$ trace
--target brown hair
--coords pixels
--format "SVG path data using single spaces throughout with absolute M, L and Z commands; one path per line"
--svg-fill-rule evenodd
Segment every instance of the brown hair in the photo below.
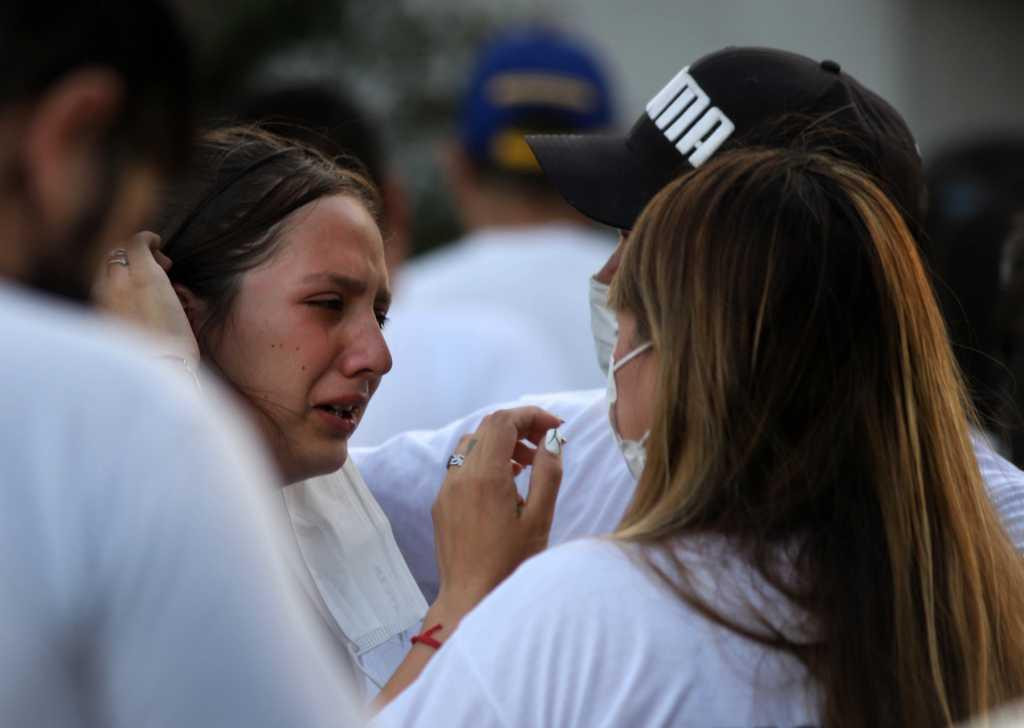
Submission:
M 211 131 L 202 136 L 193 154 L 190 173 L 166 194 L 163 218 L 156 227 L 164 241 L 163 250 L 174 263 L 168 275 L 173 283 L 182 284 L 207 304 L 207 315 L 202 328 L 196 335 L 204 356 L 209 356 L 209 334 L 219 331 L 238 292 L 242 275 L 270 259 L 276 251 L 290 215 L 308 203 L 326 196 L 344 194 L 356 198 L 378 219 L 378 193 L 359 162 L 350 156 L 331 159 L 298 141 L 281 138 L 255 126 L 238 126 Z
M 862 170 L 821 155 L 787 150 L 745 150 L 724 154 L 665 188 L 650 204 L 630 237 L 611 293 L 614 307 L 633 313 L 659 356 L 658 399 L 643 473 L 616 537 L 645 546 L 645 561 L 685 600 L 710 618 L 762 643 L 790 652 L 803 662 L 822 690 L 825 726 L 944 726 L 1024 693 L 1024 572 L 982 484 L 969 436 L 970 407 L 915 243 L 898 211 Z M 816 625 L 814 633 L 797 640 L 763 617 L 764 630 L 733 621 L 701 599 L 674 547 L 682 535 L 724 536 L 747 561 Z

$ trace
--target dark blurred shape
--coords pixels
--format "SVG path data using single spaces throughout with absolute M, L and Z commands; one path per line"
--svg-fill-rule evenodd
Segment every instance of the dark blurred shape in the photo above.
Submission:
M 300 81 L 259 86 L 236 101 L 229 113 L 235 121 L 257 123 L 263 128 L 285 138 L 294 139 L 317 149 L 330 158 L 354 158 L 360 162 L 379 191 L 381 199 L 381 222 L 385 238 L 385 251 L 389 271 L 394 274 L 408 256 L 409 212 L 404 185 L 389 169 L 381 125 L 336 81 Z
M 1013 389 L 1013 411 L 1018 418 L 1012 421 L 1016 426 L 1010 428 L 1008 436 L 1012 458 L 1018 465 L 1024 461 L 1024 427 L 1020 413 L 1024 411 L 1024 344 L 1024 204 L 1013 219 L 1014 220 L 1003 251 L 1001 270 L 1004 291 L 997 317 L 1006 333 L 1007 361 L 1012 379 L 1017 384 Z
M 7 127 L 0 143 L 0 182 L 6 195 L 18 196 L 18 205 L 40 228 L 34 233 L 48 239 L 35 241 L 29 269 L 19 274 L 25 284 L 82 304 L 89 299 L 93 271 L 88 269 L 90 259 L 124 192 L 121 177 L 130 165 L 152 166 L 157 173 L 177 172 L 188 157 L 193 125 L 190 50 L 184 34 L 166 4 L 152 0 L 113 0 L 101 3 L 59 2 L 32 2 L 20 0 L 0 3 L 0 107 L 28 119 L 48 93 L 82 82 L 84 72 L 102 69 L 116 75 L 122 93 L 110 119 L 93 108 L 80 109 L 75 116 L 96 140 L 89 185 L 76 185 L 73 195 L 79 207 L 72 225 L 60 232 L 46 231 L 49 224 L 19 147 L 28 136 L 15 125 Z
M 927 172 L 930 196 L 925 250 L 936 277 L 936 290 L 948 325 L 959 365 L 962 369 L 983 427 L 1004 448 L 1021 439 L 1023 421 L 1015 401 L 1024 401 L 1024 393 L 1008 367 L 1024 342 L 1012 323 L 1020 313 L 1009 309 L 1010 293 L 1019 284 L 1007 254 L 1007 242 L 1016 212 L 1024 207 L 1024 136 L 1007 135 L 952 145 L 932 160 Z M 1020 466 L 1024 459 L 1024 446 L 1013 446 L 1013 461 Z
M 124 104 L 116 125 L 106 139 L 113 152 L 138 158 L 150 158 L 166 170 L 174 170 L 187 158 L 192 128 L 191 53 L 177 20 L 163 2 L 123 0 L 95 3 L 69 2 L 30 2 L 5 0 L 0 6 L 0 106 L 30 100 L 67 73 L 92 66 L 112 69 L 124 83 Z
M 296 44 L 339 36 L 345 32 L 344 12 L 350 0 L 304 0 L 297 2 L 282 0 L 220 0 L 216 2 L 196 2 L 192 0 L 171 0 L 179 11 L 196 45 L 197 94 L 202 108 L 208 111 L 220 110 L 223 101 L 230 98 L 261 61 Z
M 371 121 L 367 113 L 356 104 L 350 95 L 338 88 L 337 84 L 309 81 L 268 86 L 245 95 L 236 102 L 232 111 L 237 121 L 258 123 L 264 128 L 278 135 L 296 139 L 317 149 L 329 157 L 354 156 L 364 165 L 373 181 L 379 186 L 384 178 L 385 160 L 382 136 L 376 123 Z

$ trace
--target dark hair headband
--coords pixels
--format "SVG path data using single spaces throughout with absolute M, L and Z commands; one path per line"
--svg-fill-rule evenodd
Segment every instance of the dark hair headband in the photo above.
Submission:
M 274 152 L 252 162 L 222 184 L 212 193 L 206 196 L 182 222 L 171 236 L 162 242 L 164 246 L 168 245 L 185 231 L 205 210 L 211 204 L 230 188 L 242 179 L 259 168 L 289 153 L 296 151 L 295 146 Z

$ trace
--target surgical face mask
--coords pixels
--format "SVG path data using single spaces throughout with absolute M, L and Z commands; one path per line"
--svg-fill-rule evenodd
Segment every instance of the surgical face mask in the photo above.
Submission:
M 340 471 L 291 485 L 284 489 L 285 500 L 302 557 L 325 607 L 357 657 L 382 644 L 416 624 L 426 613 L 427 605 L 395 542 L 389 522 L 367 487 L 350 457 Z
M 637 347 L 625 355 L 618 361 L 614 361 L 613 356 L 609 356 L 607 395 L 609 407 L 609 418 L 613 434 L 626 461 L 627 466 L 634 478 L 638 480 L 645 466 L 646 454 L 646 443 L 649 437 L 649 430 L 638 440 L 627 440 L 623 438 L 618 430 L 615 414 L 615 406 L 617 399 L 617 392 L 615 376 L 616 372 L 633 359 L 654 346 L 650 341 Z
M 591 277 L 589 295 L 591 314 L 591 324 L 598 364 L 602 372 L 607 376 L 609 363 L 616 344 L 618 329 L 616 317 L 608 305 L 609 286 Z

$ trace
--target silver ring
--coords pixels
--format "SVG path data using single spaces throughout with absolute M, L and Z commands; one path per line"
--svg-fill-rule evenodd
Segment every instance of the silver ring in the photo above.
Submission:
M 126 249 L 121 248 L 112 250 L 108 255 L 107 260 L 107 265 L 114 264 L 121 265 L 127 267 L 129 266 L 128 253 Z
M 465 461 L 465 456 L 458 453 L 453 453 L 450 457 L 447 463 L 446 469 L 449 469 L 453 467 L 460 467 L 464 465 Z

